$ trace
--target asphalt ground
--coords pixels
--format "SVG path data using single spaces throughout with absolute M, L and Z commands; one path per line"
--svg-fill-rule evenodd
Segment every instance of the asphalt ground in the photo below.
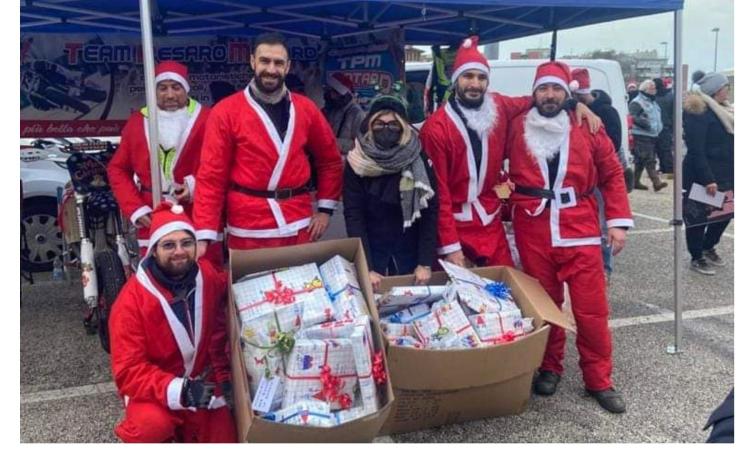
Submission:
M 679 354 L 669 354 L 666 349 L 674 343 L 673 302 L 673 236 L 668 222 L 672 212 L 671 188 L 658 193 L 634 191 L 630 196 L 636 223 L 623 253 L 615 258 L 615 270 L 609 286 L 614 354 L 614 378 L 617 389 L 625 396 L 628 411 L 619 416 L 605 412 L 584 392 L 573 339 L 568 339 L 564 375 L 557 394 L 546 399 L 532 395 L 528 409 L 521 415 L 495 418 L 379 438 L 375 442 L 432 443 L 507 442 L 626 442 L 630 443 L 669 442 L 704 442 L 709 432 L 701 430 L 713 409 L 719 405 L 734 384 L 734 226 L 730 225 L 717 249 L 728 263 L 712 278 L 687 270 L 689 258 L 685 250 L 682 260 L 684 295 L 683 339 Z M 81 322 L 83 303 L 78 282 L 49 282 L 49 274 L 38 274 L 34 285 L 22 282 L 20 324 L 20 438 L 22 443 L 75 442 L 105 443 L 117 441 L 112 429 L 122 417 L 122 405 L 115 393 L 107 355 L 100 349 L 97 337 L 86 334 Z M 340 234 L 344 228 L 340 214 L 334 217 L 328 236 Z

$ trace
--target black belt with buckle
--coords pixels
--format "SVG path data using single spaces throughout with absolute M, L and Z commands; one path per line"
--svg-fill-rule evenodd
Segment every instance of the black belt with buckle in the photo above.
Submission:
M 514 191 L 520 194 L 540 198 L 544 198 L 550 200 L 556 200 L 556 196 L 554 191 L 549 189 L 535 188 L 524 186 L 516 185 Z M 560 202 L 564 205 L 570 203 L 572 200 L 568 192 L 561 192 L 560 197 Z M 576 197 L 585 197 L 592 194 L 593 190 L 583 193 L 574 192 Z
M 296 196 L 310 192 L 310 189 L 307 183 L 299 187 L 295 188 L 282 189 L 271 191 L 251 189 L 233 182 L 229 186 L 230 189 L 247 195 L 265 198 L 271 198 L 277 200 L 283 200 L 290 199 Z

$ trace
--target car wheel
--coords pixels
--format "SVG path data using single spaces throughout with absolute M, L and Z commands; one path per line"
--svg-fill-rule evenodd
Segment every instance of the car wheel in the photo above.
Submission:
M 52 271 L 54 259 L 61 256 L 63 252 L 63 237 L 57 221 L 57 204 L 55 199 L 50 197 L 37 197 L 24 201 L 21 220 L 21 231 L 26 237 L 28 249 L 21 254 L 21 266 L 23 270 L 33 272 Z

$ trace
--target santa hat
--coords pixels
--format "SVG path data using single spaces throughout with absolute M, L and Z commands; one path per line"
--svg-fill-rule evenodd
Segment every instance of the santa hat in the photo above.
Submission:
M 549 61 L 538 66 L 537 69 L 533 87 L 535 91 L 541 84 L 553 83 L 560 86 L 570 95 L 571 91 L 576 91 L 579 87 L 577 81 L 573 80 L 568 65 L 559 61 Z
M 151 220 L 149 244 L 148 245 L 147 254 L 151 253 L 152 249 L 156 246 L 160 239 L 170 233 L 177 231 L 186 231 L 195 236 L 196 232 L 191 221 L 184 211 L 184 208 L 180 205 L 167 202 L 162 202 L 152 214 Z
M 590 77 L 588 70 L 585 68 L 578 68 L 573 70 L 571 75 L 573 79 L 579 84 L 578 89 L 575 90 L 574 93 L 579 94 L 588 94 L 591 92 Z
M 354 90 L 354 85 L 350 78 L 340 72 L 337 72 L 332 74 L 330 72 L 327 77 L 326 84 L 333 89 L 340 95 L 352 94 Z
M 172 60 L 168 60 L 160 63 L 156 66 L 155 73 L 156 74 L 155 81 L 157 85 L 160 81 L 170 80 L 180 83 L 187 93 L 191 90 L 188 81 L 188 68 L 182 64 Z
M 489 76 L 490 69 L 488 61 L 485 57 L 478 49 L 478 36 L 472 36 L 464 40 L 462 44 L 457 51 L 456 57 L 453 68 L 451 82 L 455 83 L 459 76 L 464 72 L 468 70 L 478 70 Z

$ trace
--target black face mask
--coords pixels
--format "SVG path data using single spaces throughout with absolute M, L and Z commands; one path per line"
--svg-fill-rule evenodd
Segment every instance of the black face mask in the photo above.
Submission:
M 386 128 L 381 130 L 373 131 L 373 138 L 376 145 L 382 149 L 389 149 L 397 145 L 401 138 L 402 130 L 395 131 Z

